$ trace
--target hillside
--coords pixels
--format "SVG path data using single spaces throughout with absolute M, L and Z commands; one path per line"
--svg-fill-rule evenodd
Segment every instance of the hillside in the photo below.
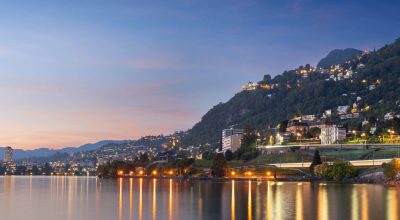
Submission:
M 369 116 L 382 117 L 386 112 L 399 111 L 400 93 L 400 38 L 393 43 L 373 52 L 363 54 L 341 63 L 340 67 L 313 68 L 308 65 L 302 66 L 295 70 L 287 71 L 273 78 L 267 74 L 258 84 L 256 88 L 242 91 L 234 95 L 228 102 L 218 104 L 208 111 L 183 139 L 184 145 L 200 145 L 208 143 L 216 146 L 221 136 L 221 130 L 233 125 L 240 127 L 247 125 L 252 128 L 261 130 L 275 126 L 282 121 L 292 118 L 297 115 L 312 114 L 321 115 L 326 110 L 331 109 L 333 113 L 330 120 L 339 121 L 343 124 L 355 122 Z M 341 121 L 336 114 L 337 107 L 343 105 L 355 106 L 355 111 L 359 112 L 360 117 Z
M 349 48 L 341 50 L 342 49 L 336 49 L 330 52 L 325 58 L 321 59 L 317 65 L 318 68 L 327 68 L 334 65 L 341 64 L 354 57 L 362 54 L 362 51 L 356 49 L 350 48 Z

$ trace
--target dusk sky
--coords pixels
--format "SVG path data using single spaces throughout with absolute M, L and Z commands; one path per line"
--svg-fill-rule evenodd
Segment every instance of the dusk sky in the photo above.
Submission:
M 332 49 L 341 48 L 374 49 L 392 42 L 400 36 L 400 1 L 287 1 L 283 0 L 269 1 L 182 1 L 59 1 L 13 1 L 0 3 L 0 98 L 1 102 L 0 127 L 0 145 L 28 149 L 43 147 L 57 148 L 69 146 L 76 146 L 105 139 L 134 139 L 147 135 L 167 134 L 192 127 L 215 104 L 229 100 L 247 82 L 261 80 L 264 74 L 277 75 L 284 71 L 309 63 L 314 65 Z

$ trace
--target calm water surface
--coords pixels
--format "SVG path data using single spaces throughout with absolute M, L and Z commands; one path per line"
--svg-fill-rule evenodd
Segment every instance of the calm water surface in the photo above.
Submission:
M 187 181 L 163 179 L 128 179 L 104 180 L 91 177 L 0 177 L 0 219 L 81 220 L 163 219 L 231 219 L 235 220 L 250 219 L 361 219 L 400 219 L 400 189 L 374 185 L 353 185 L 298 183 L 282 183 L 264 182 L 258 186 L 256 182 L 242 181 L 213 182 L 209 181 Z

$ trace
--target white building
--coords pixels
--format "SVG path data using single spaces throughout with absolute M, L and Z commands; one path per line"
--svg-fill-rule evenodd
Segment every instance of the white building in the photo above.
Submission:
M 322 126 L 321 127 L 321 132 L 320 136 L 321 144 L 332 144 L 338 142 L 336 141 L 341 141 L 345 139 L 346 137 L 346 129 L 342 127 L 338 127 L 337 125 L 324 125 Z
M 344 105 L 346 106 L 338 106 L 337 108 L 338 114 L 345 114 L 349 111 L 350 107 L 349 105 Z
M 312 121 L 316 120 L 316 116 L 314 115 L 302 115 L 301 118 L 302 121 Z
M 396 115 L 392 112 L 388 112 L 390 113 L 386 113 L 384 116 L 384 120 L 386 121 L 389 120 L 393 120 L 395 116 Z
M 242 87 L 242 91 L 252 91 L 257 89 L 259 85 L 258 84 L 258 83 L 249 82 L 249 83 L 243 86 Z
M 241 129 L 224 129 L 222 132 L 222 152 L 224 152 L 224 153 L 228 150 L 232 150 L 230 151 L 235 152 L 239 148 L 241 144 L 241 140 L 243 135 L 243 130 Z

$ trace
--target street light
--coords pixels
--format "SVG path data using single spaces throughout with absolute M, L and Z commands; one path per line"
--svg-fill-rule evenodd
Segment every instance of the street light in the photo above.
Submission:
M 298 137 L 300 141 L 301 144 L 301 140 L 302 134 L 301 133 L 296 133 L 296 134 Z

